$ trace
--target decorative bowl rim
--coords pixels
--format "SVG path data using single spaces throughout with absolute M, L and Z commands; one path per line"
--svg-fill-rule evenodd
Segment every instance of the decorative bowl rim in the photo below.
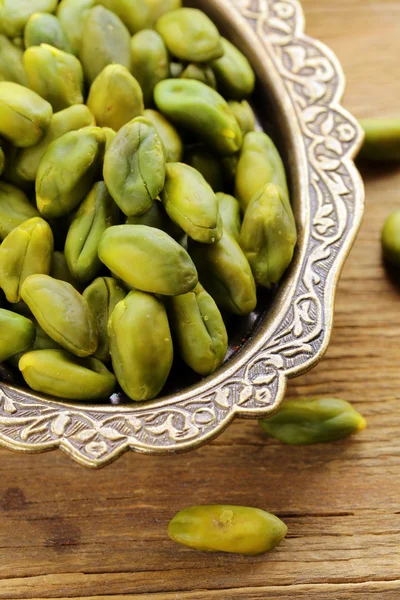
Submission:
M 288 378 L 298 376 L 315 365 L 326 351 L 331 332 L 335 291 L 341 269 L 353 243 L 362 219 L 364 195 L 363 185 L 353 159 L 362 142 L 363 133 L 356 120 L 340 106 L 345 84 L 343 72 L 334 54 L 323 44 L 305 35 L 303 13 L 298 0 L 207 0 L 209 12 L 224 20 L 224 24 L 235 33 L 235 41 L 245 46 L 260 78 L 272 82 L 269 91 L 279 105 L 287 135 L 291 137 L 292 160 L 296 171 L 295 194 L 299 199 L 300 241 L 296 259 L 278 294 L 269 318 L 240 352 L 215 374 L 182 392 L 147 403 L 123 405 L 102 405 L 74 404 L 45 398 L 0 382 L 0 444 L 12 450 L 24 452 L 41 452 L 60 448 L 82 465 L 97 468 L 110 463 L 128 449 L 151 454 L 174 453 L 193 449 L 211 440 L 224 430 L 234 417 L 263 418 L 276 410 L 283 398 Z

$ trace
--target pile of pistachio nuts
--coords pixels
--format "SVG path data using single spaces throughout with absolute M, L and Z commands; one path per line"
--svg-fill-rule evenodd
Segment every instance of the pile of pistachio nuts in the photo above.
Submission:
M 0 359 L 19 369 L 28 387 L 43 394 L 73 400 L 104 400 L 120 388 L 134 401 L 150 400 L 160 394 L 170 373 L 175 351 L 194 372 L 206 377 L 223 363 L 229 342 L 224 320 L 231 314 L 247 316 L 257 305 L 256 286 L 275 287 L 291 262 L 297 236 L 283 164 L 271 137 L 256 128 L 254 112 L 247 100 L 254 91 L 255 75 L 245 55 L 222 35 L 207 15 L 196 8 L 182 8 L 179 0 L 3 0 L 0 6 Z

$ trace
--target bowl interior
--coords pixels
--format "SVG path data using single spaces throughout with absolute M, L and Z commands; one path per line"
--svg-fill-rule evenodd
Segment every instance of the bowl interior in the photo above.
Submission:
M 250 351 L 251 345 L 267 333 L 271 316 L 279 319 L 279 309 L 287 288 L 299 263 L 303 237 L 303 219 L 300 198 L 299 156 L 296 144 L 296 122 L 292 119 L 286 109 L 284 100 L 286 93 L 265 48 L 261 46 L 254 32 L 247 26 L 243 27 L 243 18 L 238 15 L 229 0 L 202 0 L 198 2 L 184 2 L 188 6 L 201 8 L 212 18 L 222 34 L 236 44 L 249 59 L 257 75 L 256 89 L 250 101 L 256 114 L 258 128 L 267 132 L 277 145 L 285 165 L 292 204 L 298 228 L 299 240 L 292 263 L 280 284 L 275 290 L 269 291 L 258 287 L 258 302 L 256 310 L 247 317 L 232 317 L 226 320 L 230 343 L 225 362 L 216 373 L 206 378 L 202 378 L 191 371 L 176 355 L 170 377 L 163 391 L 163 395 L 156 400 L 140 403 L 144 406 L 166 401 L 177 394 L 190 394 L 200 381 L 204 384 L 213 379 L 216 375 L 223 377 L 237 360 L 242 358 Z M 0 365 L 0 380 L 6 381 L 25 389 L 27 389 L 19 373 Z M 133 404 L 123 393 L 117 393 L 109 401 L 113 404 Z

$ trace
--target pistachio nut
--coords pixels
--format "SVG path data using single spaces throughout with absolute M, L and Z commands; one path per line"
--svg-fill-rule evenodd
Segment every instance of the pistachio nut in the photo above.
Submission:
M 9 303 L 17 303 L 21 298 L 21 288 L 26 278 L 34 274 L 50 274 L 54 244 L 52 231 L 48 223 L 39 217 L 35 217 L 26 221 L 12 230 L 0 245 L 0 285 Z
M 27 87 L 28 83 L 23 63 L 23 50 L 16 47 L 5 35 L 0 35 L 0 81 L 10 81 Z
M 199 145 L 193 145 L 187 149 L 184 158 L 184 162 L 201 173 L 204 178 L 216 193 L 224 188 L 224 181 L 222 165 L 218 157 L 211 153 L 205 146 Z
M 288 197 L 288 189 L 286 179 L 285 170 L 280 156 L 272 140 L 266 133 L 258 131 L 246 133 L 243 139 L 243 145 L 241 150 L 236 173 L 236 191 L 235 195 L 238 199 L 244 213 L 252 198 L 268 183 L 273 183 L 281 187 Z
M 82 104 L 76 104 L 65 109 L 53 114 L 47 133 L 39 143 L 28 148 L 20 149 L 15 158 L 15 163 L 14 167 L 16 175 L 22 180 L 28 182 L 35 182 L 39 164 L 45 152 L 51 143 L 66 133 L 96 124 L 94 118 L 88 107 Z
M 155 31 L 149 29 L 145 29 L 135 34 L 131 40 L 132 62 L 132 72 L 138 81 L 143 91 L 143 96 L 146 107 L 153 105 L 153 93 L 155 85 L 160 81 L 169 77 L 169 62 L 167 49 L 160 35 Z
M 256 508 L 228 505 L 201 505 L 186 508 L 177 513 L 170 522 L 168 528 L 168 535 L 174 541 L 198 550 L 214 552 L 218 551 L 248 555 L 257 555 L 271 550 L 279 544 L 287 533 L 287 526 L 277 517 L 263 510 Z
M 250 105 L 245 99 L 241 101 L 229 101 L 228 104 L 231 110 L 239 124 L 244 137 L 248 132 L 254 131 L 256 121 L 254 112 Z
M 2 0 L 0 3 L 0 33 L 5 35 L 9 38 L 16 38 L 22 35 L 26 24 L 29 18 L 33 13 L 40 12 L 54 12 L 58 4 L 58 0 Z
M 400 162 L 400 119 L 392 118 L 370 118 L 361 120 L 360 123 L 364 131 L 365 135 L 364 141 L 359 154 L 359 158 L 370 161 L 385 162 Z
M 72 54 L 70 54 L 46 44 L 42 44 L 39 46 L 31 46 L 25 51 L 23 60 L 30 88 L 51 104 L 55 113 L 56 112 L 75 104 L 83 104 L 83 71 L 79 60 Z
M 58 349 L 62 349 L 60 345 L 56 342 L 49 336 L 45 332 L 36 321 L 34 321 L 35 331 L 35 338 L 33 343 L 30 349 L 33 350 L 43 350 Z
M 150 6 L 147 0 L 96 0 L 96 4 L 102 5 L 103 7 L 116 14 L 125 25 L 131 34 L 135 34 L 137 31 L 145 29 L 151 23 Z
M 72 222 L 67 235 L 64 253 L 70 273 L 78 281 L 86 283 L 93 279 L 101 268 L 102 264 L 97 253 L 98 245 L 105 230 L 118 222 L 119 211 L 108 191 L 104 182 L 97 182 L 80 206 Z
M 138 117 L 122 127 L 106 152 L 104 162 L 104 180 L 112 196 L 124 214 L 128 216 L 142 214 L 150 208 L 152 203 L 164 186 L 165 174 L 165 154 L 163 145 L 156 129 L 150 121 L 143 117 Z
M 47 275 L 32 275 L 24 281 L 21 291 L 21 296 L 32 312 L 39 324 L 47 334 L 64 348 L 77 356 L 84 357 L 94 354 L 97 349 L 98 341 L 98 333 L 95 319 L 90 310 L 86 301 L 72 285 L 64 281 L 57 280 Z
M 115 130 L 110 128 L 111 127 L 103 127 L 103 131 L 105 135 L 105 151 L 107 151 L 111 144 L 114 140 L 116 135 L 116 131 Z
M 87 302 L 90 309 L 96 320 L 99 334 L 99 341 L 97 349 L 94 356 L 103 362 L 110 361 L 110 354 L 108 332 L 108 323 L 111 315 L 116 305 L 125 298 L 126 294 L 125 290 L 112 278 L 108 277 L 99 277 L 92 282 L 83 292 L 83 296 Z
M 179 162 L 182 160 L 183 152 L 183 143 L 176 129 L 162 114 L 155 110 L 147 109 L 143 111 L 143 116 L 153 124 L 159 135 L 164 146 L 165 152 L 166 162 Z
M 226 355 L 228 344 L 228 338 L 224 322 L 220 312 L 214 300 L 199 283 L 192 291 L 182 295 L 171 297 L 168 302 L 168 314 L 173 332 L 181 355 L 185 363 L 198 373 L 204 376 L 211 373 L 222 364 Z
M 87 105 L 91 111 L 95 118 L 98 126 L 110 128 L 117 131 L 124 125 L 136 117 L 142 115 L 144 108 L 142 90 L 138 82 L 135 78 L 123 65 L 113 64 L 105 67 L 92 83 L 87 101 Z
M 200 10 L 193 8 L 180 8 L 166 13 L 158 19 L 155 25 L 156 30 L 161 36 L 171 54 L 181 60 L 188 62 L 207 62 L 221 57 L 224 51 L 222 45 L 220 35 L 217 28 L 207 15 Z
M 50 144 L 40 162 L 36 179 L 36 192 L 37 206 L 41 214 L 46 218 L 57 218 L 71 213 L 89 192 L 98 174 L 104 151 L 105 135 L 102 129 L 97 127 L 86 127 L 77 131 L 68 132 Z
M 16 227 L 29 219 L 39 216 L 39 214 L 35 207 L 30 203 L 25 193 L 14 186 L 10 184 L 0 181 L 0 240 L 2 240 Z
M 119 383 L 130 399 L 137 401 L 144 401 L 155 397 L 162 389 L 168 377 L 172 365 L 173 355 L 173 348 L 170 330 L 166 311 L 162 302 L 150 294 L 139 291 L 131 291 L 126 298 L 117 304 L 109 320 L 109 333 L 111 357 L 115 374 Z
M 384 224 L 381 235 L 381 243 L 384 257 L 387 261 L 396 266 L 400 266 L 400 209 L 397 209 L 388 216 Z
M 223 50 L 223 55 L 212 62 L 211 65 L 216 77 L 218 87 L 223 95 L 228 98 L 234 100 L 240 100 L 248 96 L 253 92 L 255 84 L 255 74 L 248 60 L 240 50 L 225 38 L 221 38 Z
M 130 71 L 131 67 L 131 55 L 130 42 L 131 38 L 128 30 L 117 15 L 102 6 L 96 6 L 88 11 L 83 28 L 81 47 L 79 56 L 82 64 L 86 79 L 91 84 L 106 66 L 113 63 L 117 63 L 123 65 Z
M 24 354 L 19 362 L 19 368 L 28 386 L 34 390 L 55 397 L 71 400 L 87 401 L 108 398 L 114 391 L 116 384 L 115 376 L 98 360 L 94 358 L 79 358 L 61 350 L 36 350 Z
M 95 0 L 61 0 L 57 10 L 57 17 L 70 43 L 73 54 L 79 55 L 81 48 L 84 24 L 90 9 L 94 7 L 95 3 Z
M 219 93 L 200 81 L 185 79 L 168 79 L 158 83 L 154 91 L 154 99 L 159 110 L 175 123 L 190 130 L 197 136 L 221 154 L 233 154 L 240 149 L 242 142 L 242 134 L 238 123 L 227 103 Z
M 222 222 L 219 215 L 217 199 L 211 187 L 197 170 L 183 163 L 167 163 L 165 185 L 161 195 L 161 199 L 168 215 L 188 236 L 197 241 L 209 244 L 215 243 L 222 237 Z
M 252 270 L 256 283 L 268 288 L 279 282 L 292 260 L 297 238 L 296 225 L 290 204 L 287 196 L 280 187 L 272 183 L 266 185 L 253 199 L 247 207 L 242 224 L 239 241 L 240 245 L 248 260 Z
M 335 441 L 361 431 L 366 427 L 366 421 L 362 415 L 354 409 L 350 403 L 340 399 L 327 397 L 329 398 L 307 398 L 288 400 L 284 402 L 273 416 L 259 421 L 262 428 L 268 435 L 284 443 L 292 445 L 305 445 Z
M 155 228 L 142 225 L 122 225 L 108 228 L 104 233 L 99 244 L 98 252 L 100 260 L 120 279 L 136 289 L 156 294 L 171 295 L 183 294 L 193 289 L 198 281 L 196 269 L 186 250 L 165 232 Z
M 221 217 L 224 230 L 227 231 L 237 242 L 239 239 L 241 224 L 240 206 L 238 200 L 231 195 L 219 191 L 216 195 L 218 202 L 219 212 Z
M 50 104 L 33 91 L 16 83 L 0 81 L 0 135 L 7 139 L 16 147 L 26 147 L 31 146 L 39 142 L 45 134 L 50 124 L 52 115 L 52 108 Z
M 150 8 L 150 20 L 146 26 L 153 28 L 157 20 L 163 15 L 168 12 L 181 8 L 182 4 L 182 0 L 144 0 Z
M 32 344 L 35 338 L 35 328 L 32 321 L 14 312 L 0 308 L 0 328 L 1 332 L 0 343 L 0 363 L 8 359 L 15 354 L 26 351 Z
M 211 295 L 219 307 L 230 313 L 241 315 L 246 315 L 255 309 L 257 301 L 255 282 L 247 259 L 235 239 L 224 230 L 221 240 L 215 244 L 204 245 L 192 244 L 189 249 L 190 254 L 198 270 L 200 280 L 205 288 Z
M 202 64 L 191 63 L 187 65 L 179 76 L 180 78 L 189 79 L 194 79 L 200 81 L 214 89 L 217 89 L 217 84 L 214 72 L 210 66 L 206 64 L 202 65 Z
M 72 46 L 62 27 L 60 20 L 55 15 L 47 13 L 38 12 L 31 15 L 25 27 L 24 34 L 24 42 L 25 48 L 29 48 L 31 46 L 38 46 L 44 43 L 68 53 L 72 53 Z

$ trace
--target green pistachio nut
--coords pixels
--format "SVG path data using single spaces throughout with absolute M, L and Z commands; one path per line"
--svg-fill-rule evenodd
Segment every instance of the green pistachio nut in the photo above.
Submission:
M 25 193 L 14 186 L 4 182 L 0 181 L 0 240 L 2 240 L 14 229 L 29 219 L 39 216 L 37 209 L 30 203 Z
M 51 143 L 65 134 L 71 131 L 75 131 L 85 127 L 95 125 L 95 121 L 93 116 L 88 107 L 82 104 L 76 104 L 65 109 L 53 114 L 50 125 L 46 134 L 40 142 L 34 146 L 19 150 L 15 158 L 15 163 L 14 168 L 17 177 L 26 182 L 35 182 L 39 164 L 44 154 Z
M 57 17 L 70 43 L 72 52 L 76 55 L 79 55 L 81 48 L 84 24 L 90 9 L 94 7 L 95 3 L 95 0 L 61 0 L 57 10 Z
M 143 116 L 147 119 L 152 122 L 158 133 L 164 146 L 165 152 L 166 162 L 181 162 L 183 155 L 183 143 L 175 127 L 159 112 L 151 109 L 147 109 L 143 112 Z
M 218 87 L 223 95 L 228 98 L 234 100 L 240 100 L 248 96 L 253 92 L 255 84 L 255 74 L 248 61 L 241 51 L 225 38 L 221 38 L 223 50 L 223 55 L 212 62 L 211 65 L 217 80 Z
M 247 315 L 255 309 L 257 301 L 255 282 L 247 258 L 234 238 L 224 231 L 222 239 L 216 244 L 205 245 L 193 244 L 190 248 L 190 254 L 198 270 L 199 277 L 206 290 L 210 293 L 220 308 L 237 315 Z
M 98 360 L 94 358 L 79 358 L 61 350 L 36 350 L 23 355 L 19 362 L 19 368 L 27 384 L 31 389 L 55 397 L 71 400 L 87 401 L 108 398 L 114 391 L 116 384 L 115 376 Z
M 28 82 L 23 63 L 23 50 L 15 46 L 8 38 L 3 35 L 0 35 L 0 81 L 9 81 L 28 87 Z
M 40 162 L 36 179 L 36 194 L 37 206 L 41 214 L 46 218 L 55 218 L 65 216 L 72 212 L 89 192 L 95 180 L 98 176 L 102 157 L 104 153 L 105 135 L 102 129 L 97 127 L 85 127 L 85 128 L 67 133 L 50 144 Z
M 117 15 L 101 6 L 96 6 L 90 9 L 85 20 L 83 28 L 81 47 L 79 56 L 82 64 L 86 79 L 91 84 L 107 65 L 115 63 L 123 65 L 130 71 L 131 69 L 131 55 L 130 42 L 131 38 L 129 32 Z
M 179 8 L 179 9 L 168 12 L 158 19 L 155 26 L 156 30 L 161 36 L 171 54 L 181 60 L 188 62 L 207 62 L 221 57 L 223 53 L 223 49 L 219 32 L 214 24 L 205 13 L 197 9 L 191 8 Z
M 399 267 L 400 265 L 400 209 L 398 209 L 390 214 L 385 221 L 381 235 L 381 242 L 384 258 L 393 265 Z
M 237 242 L 239 238 L 241 226 L 241 221 L 240 206 L 238 200 L 231 195 L 220 192 L 216 194 L 218 202 L 219 212 L 221 217 L 224 230 L 228 232 Z
M 143 214 L 151 207 L 153 201 L 158 195 L 164 186 L 165 174 L 165 152 L 161 139 L 152 123 L 144 117 L 138 117 L 121 128 L 105 154 L 103 175 L 105 182 L 112 196 L 124 214 L 128 216 Z
M 102 236 L 98 250 L 100 260 L 120 279 L 136 289 L 156 294 L 169 295 L 176 295 L 186 293 L 194 288 L 198 281 L 196 269 L 186 250 L 165 232 L 155 228 L 142 225 L 122 225 L 108 228 Z
M 206 65 L 191 63 L 186 66 L 180 75 L 179 74 L 180 78 L 189 79 L 194 79 L 200 81 L 205 84 L 214 89 L 217 89 L 217 84 L 216 80 L 215 75 L 211 67 L 205 64 Z
M 161 199 L 168 215 L 188 236 L 197 241 L 209 244 L 213 244 L 222 237 L 222 222 L 219 215 L 217 199 L 211 187 L 197 170 L 183 163 L 167 163 L 165 185 L 161 195 Z
M 163 15 L 168 12 L 176 10 L 182 7 L 182 0 L 146 0 L 146 2 L 150 8 L 150 22 L 146 25 L 153 28 L 157 20 Z
M 228 104 L 231 110 L 238 122 L 244 137 L 249 131 L 254 131 L 256 122 L 254 113 L 250 105 L 246 100 L 242 100 L 241 102 L 237 101 L 229 101 Z
M 28 77 L 29 87 L 52 105 L 54 112 L 59 111 L 75 104 L 83 104 L 83 71 L 79 60 L 72 54 L 70 54 L 46 44 L 42 44 L 39 46 L 32 46 L 27 49 L 24 54 L 24 66 Z
M 69 270 L 76 280 L 86 283 L 95 277 L 102 265 L 97 252 L 99 242 L 105 230 L 118 222 L 119 212 L 103 181 L 97 182 L 80 206 L 72 222 L 67 235 L 64 252 Z
M 166 117 L 178 125 L 188 129 L 220 154 L 226 155 L 233 154 L 240 149 L 242 142 L 242 134 L 238 123 L 227 103 L 219 93 L 200 81 L 185 79 L 167 79 L 157 84 L 154 91 L 154 96 L 157 107 Z
M 14 312 L 0 308 L 0 329 L 1 333 L 0 340 L 0 363 L 8 359 L 12 356 L 18 353 L 23 352 L 30 348 L 35 338 L 35 327 L 32 321 Z
M 132 400 L 141 401 L 152 399 L 161 391 L 168 377 L 172 365 L 173 355 L 173 348 L 170 330 L 166 311 L 162 302 L 150 294 L 139 291 L 131 291 L 126 298 L 117 304 L 109 320 L 109 332 L 110 346 L 113 368 L 118 381 L 124 391 Z
M 54 12 L 59 0 L 1 0 L 0 5 L 0 32 L 10 38 L 15 38 L 22 35 L 26 24 L 32 14 L 38 12 Z
M 160 35 L 155 31 L 148 29 L 137 32 L 131 39 L 132 63 L 132 72 L 138 81 L 143 91 L 145 105 L 149 106 L 153 104 L 153 93 L 155 85 L 160 81 L 169 78 L 169 61 L 167 49 Z
M 400 119 L 392 118 L 370 118 L 359 121 L 365 133 L 364 141 L 359 154 L 359 158 L 370 161 L 383 162 L 400 162 Z
M 142 115 L 144 108 L 142 90 L 138 82 L 135 78 L 123 65 L 113 64 L 105 67 L 92 83 L 87 101 L 87 105 L 91 111 L 95 118 L 98 126 L 110 128 L 117 131 L 124 125 L 136 117 Z
M 182 229 L 179 227 L 169 218 L 161 201 L 157 199 L 154 200 L 150 209 L 144 214 L 136 216 L 127 217 L 126 224 L 140 225 L 144 225 L 162 230 L 175 239 L 178 240 L 182 237 L 183 233 Z
M 362 431 L 366 426 L 366 420 L 346 401 L 335 398 L 305 398 L 285 401 L 273 416 L 259 421 L 260 425 L 266 433 L 284 443 L 292 445 L 304 445 L 329 442 L 345 438 L 352 434 Z
M 5 166 L 5 157 L 3 148 L 0 147 L 0 176 L 3 174 Z
M 7 139 L 16 147 L 27 147 L 38 143 L 44 136 L 50 124 L 52 115 L 52 108 L 50 104 L 33 91 L 16 83 L 2 81 L 0 84 L 0 135 Z
M 39 217 L 35 217 L 18 226 L 5 238 L 0 247 L 0 285 L 6 296 L 8 302 L 13 303 L 19 302 L 21 298 L 21 288 L 26 278 L 34 274 L 50 274 L 54 244 L 52 231 L 48 223 Z
M 288 195 L 288 190 L 285 171 L 281 158 L 273 142 L 269 136 L 263 132 L 248 132 L 244 137 L 236 174 L 236 196 L 241 204 L 242 211 L 244 212 L 252 199 L 268 183 L 273 183 L 281 187 L 284 192 Z
M 274 284 L 279 282 L 292 260 L 297 238 L 296 225 L 290 204 L 287 196 L 280 187 L 273 184 L 267 184 L 253 199 L 247 207 L 241 229 L 239 243 L 247 258 L 251 267 L 256 283 L 264 287 L 270 288 Z
M 195 145 L 188 148 L 185 154 L 184 162 L 199 171 L 207 182 L 213 189 L 216 193 L 224 188 L 224 181 L 222 165 L 218 157 L 213 154 L 205 147 L 201 145 Z
M 287 533 L 287 526 L 276 516 L 257 508 L 245 507 L 230 505 L 201 505 L 186 508 L 177 513 L 170 522 L 168 528 L 168 535 L 174 541 L 197 550 L 214 552 L 218 551 L 248 555 L 257 555 L 271 550 L 279 544 Z
M 227 332 L 220 312 L 215 302 L 199 283 L 191 292 L 170 298 L 168 304 L 168 313 L 173 331 L 182 357 L 186 364 L 199 374 L 205 376 L 211 373 L 222 364 L 226 355 L 228 344 Z
M 20 153 L 35 147 L 36 146 L 31 146 L 28 148 L 17 148 L 5 140 L 1 142 L 3 144 L 4 152 L 6 158 L 4 168 L 4 172 L 3 176 L 5 181 L 15 186 L 26 193 L 31 196 L 33 184 L 20 177 L 17 171 L 18 161 Z
M 38 46 L 43 43 L 48 44 L 65 52 L 72 53 L 72 47 L 70 42 L 62 27 L 60 20 L 54 15 L 47 13 L 42 13 L 39 12 L 32 14 L 27 23 L 24 32 L 24 40 L 25 48 L 28 48 L 32 46 Z
M 68 266 L 64 253 L 59 251 L 55 251 L 53 255 L 52 266 L 50 273 L 50 275 L 52 278 L 70 283 L 72 286 L 79 290 L 80 285 L 70 272 Z
M 41 327 L 50 337 L 71 353 L 81 357 L 90 356 L 96 352 L 98 344 L 98 333 L 95 318 L 92 314 L 86 301 L 76 290 L 72 285 L 64 281 L 57 280 L 47 275 L 32 275 L 25 280 L 21 290 L 21 297 L 28 306 Z
M 83 296 L 87 302 L 90 309 L 96 320 L 99 334 L 99 341 L 97 350 L 93 356 L 103 362 L 110 361 L 110 353 L 108 333 L 108 322 L 113 311 L 117 304 L 125 298 L 126 294 L 125 290 L 112 278 L 108 277 L 99 277 L 92 282 L 83 292 Z

